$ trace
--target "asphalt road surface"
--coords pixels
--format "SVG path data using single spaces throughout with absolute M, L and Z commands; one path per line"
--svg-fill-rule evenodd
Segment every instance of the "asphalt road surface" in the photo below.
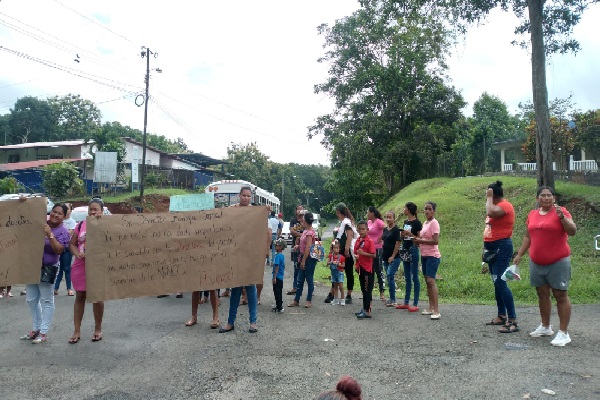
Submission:
M 320 392 L 334 387 L 340 375 L 349 374 L 361 382 L 365 399 L 494 399 L 550 398 L 542 389 L 554 390 L 556 399 L 600 399 L 600 305 L 581 305 L 573 307 L 570 334 L 574 342 L 563 348 L 551 347 L 549 338 L 529 338 L 528 333 L 540 323 L 537 307 L 518 308 L 521 333 L 499 334 L 495 326 L 483 325 L 496 313 L 493 306 L 453 305 L 441 304 L 442 320 L 434 321 L 420 314 L 384 307 L 380 300 L 375 301 L 372 320 L 357 320 L 353 315 L 360 307 L 360 291 L 354 294 L 355 304 L 343 307 L 323 304 L 328 285 L 316 287 L 312 309 L 286 307 L 284 314 L 272 313 L 273 296 L 270 284 L 265 286 L 259 314 L 257 335 L 248 333 L 248 308 L 241 306 L 234 331 L 222 334 L 210 329 L 210 304 L 199 305 L 199 324 L 190 328 L 183 324 L 190 316 L 190 294 L 186 293 L 183 299 L 150 297 L 107 302 L 103 329 L 104 340 L 94 343 L 90 341 L 93 331 L 92 305 L 87 306 L 80 343 L 73 345 L 66 343 L 72 332 L 73 297 L 67 297 L 63 286 L 56 300 L 56 312 L 47 343 L 36 345 L 18 338 L 31 329 L 31 318 L 23 296 L 17 295 L 21 287 L 16 287 L 14 299 L 0 299 L 0 399 L 312 399 Z M 223 297 L 219 313 L 221 322 L 226 323 L 229 299 Z M 292 268 L 287 264 L 284 290 L 290 289 Z M 270 270 L 265 269 L 265 282 L 269 282 Z

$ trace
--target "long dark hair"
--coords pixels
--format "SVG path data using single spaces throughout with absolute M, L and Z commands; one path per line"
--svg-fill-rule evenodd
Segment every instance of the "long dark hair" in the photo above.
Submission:
M 406 209 L 410 212 L 410 214 L 416 217 L 418 208 L 416 204 L 413 202 L 407 202 L 405 205 Z
M 377 219 L 379 219 L 383 220 L 382 214 L 379 212 L 377 208 L 373 206 L 369 206 L 368 209 L 368 211 L 374 214 Z
M 345 203 L 338 203 L 335 208 L 335 210 L 350 220 L 352 224 L 355 224 L 355 222 L 352 214 L 348 208 Z

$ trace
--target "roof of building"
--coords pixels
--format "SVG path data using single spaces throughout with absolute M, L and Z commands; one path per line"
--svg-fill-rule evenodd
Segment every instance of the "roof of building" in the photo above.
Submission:
M 227 164 L 227 161 L 215 159 L 205 155 L 201 153 L 180 153 L 174 155 L 178 156 L 178 157 L 187 161 L 193 162 L 200 165 L 206 166 L 210 165 Z
M 0 164 L 0 171 L 11 171 L 28 169 L 35 168 L 40 168 L 48 165 L 53 164 L 64 162 L 72 162 L 86 160 L 90 159 L 50 159 L 48 160 L 41 160 L 21 162 L 14 163 Z
M 19 149 L 24 148 L 47 147 L 72 146 L 79 146 L 86 143 L 83 139 L 78 139 L 76 140 L 65 141 L 49 142 L 40 142 L 26 143 L 10 145 L 0 146 L 0 149 Z M 93 141 L 90 142 L 93 143 Z

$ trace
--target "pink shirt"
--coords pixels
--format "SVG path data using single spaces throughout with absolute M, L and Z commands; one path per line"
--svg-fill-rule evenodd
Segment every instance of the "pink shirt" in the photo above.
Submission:
M 431 221 L 427 221 L 423 222 L 423 227 L 420 233 L 420 237 L 424 239 L 429 240 L 433 239 L 433 235 L 437 233 L 439 235 L 440 231 L 440 227 L 438 222 L 434 217 Z M 439 251 L 438 245 L 420 244 L 419 247 L 421 256 L 431 256 L 437 258 L 441 258 L 441 255 Z
M 376 218 L 375 221 L 367 220 L 368 228 L 368 236 L 371 238 L 375 245 L 375 249 L 381 249 L 383 245 L 381 238 L 383 231 L 386 225 L 381 219 Z
M 312 239 L 311 243 L 314 243 L 315 232 L 311 229 L 306 229 L 308 230 L 304 230 L 300 239 L 299 249 L 300 253 L 300 254 L 304 254 L 307 244 L 307 238 L 311 235 Z

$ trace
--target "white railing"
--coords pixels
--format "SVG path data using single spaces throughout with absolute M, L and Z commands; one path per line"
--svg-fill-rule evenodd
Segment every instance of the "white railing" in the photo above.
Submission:
M 518 167 L 517 169 L 519 170 L 526 171 L 536 171 L 537 169 L 537 164 L 535 163 L 517 163 Z M 514 171 L 513 164 L 503 164 L 502 168 L 503 172 L 510 171 Z M 553 162 L 553 170 L 556 170 L 556 162 Z
M 598 166 L 595 160 L 585 160 L 581 161 L 570 161 L 570 170 L 575 171 L 596 171 L 598 170 Z

